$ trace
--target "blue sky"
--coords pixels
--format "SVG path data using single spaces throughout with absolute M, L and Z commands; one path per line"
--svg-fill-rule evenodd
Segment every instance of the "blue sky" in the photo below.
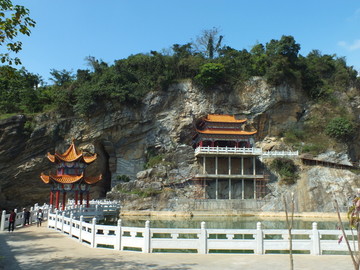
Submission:
M 170 48 L 174 44 L 184 44 L 196 39 L 203 29 L 219 28 L 224 36 L 224 44 L 237 49 L 250 49 L 256 43 L 266 43 L 273 39 L 280 39 L 282 35 L 292 35 L 301 46 L 300 54 L 306 55 L 313 49 L 318 49 L 324 54 L 335 54 L 341 57 L 346 57 L 347 63 L 360 71 L 360 2 L 353 0 L 304 0 L 300 1 L 288 0 L 181 0 L 103 0 L 13 0 L 13 3 L 23 5 L 30 9 L 30 15 L 37 23 L 30 37 L 22 37 L 23 49 L 18 55 L 27 70 L 40 75 L 47 81 L 50 76 L 49 71 L 53 69 L 74 71 L 88 68 L 84 57 L 91 56 L 111 64 L 118 59 L 127 58 L 130 54 L 147 53 L 151 50 L 159 51 Z

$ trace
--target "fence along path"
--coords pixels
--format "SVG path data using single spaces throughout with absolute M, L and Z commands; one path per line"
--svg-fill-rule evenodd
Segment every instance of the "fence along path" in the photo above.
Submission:
M 16 229 L 14 233 L 0 232 L 0 269 L 12 270 L 19 269 L 24 270 L 73 269 L 89 269 L 100 270 L 104 269 L 143 270 L 185 269 L 190 270 L 216 270 L 220 269 L 229 270 L 268 270 L 270 265 L 272 269 L 289 269 L 289 256 L 269 254 L 265 255 L 227 254 L 204 254 L 170 253 L 147 253 L 120 251 L 102 248 L 91 248 L 87 245 L 77 243 L 77 239 L 45 227 L 27 226 Z M 345 255 L 329 256 L 294 255 L 294 264 L 296 270 L 346 270 L 353 269 L 350 257 Z
M 151 228 L 148 220 L 143 227 L 124 227 L 119 219 L 116 226 L 96 224 L 98 220 L 95 216 L 90 222 L 86 222 L 83 215 L 76 218 L 74 213 L 69 209 L 61 212 L 56 210 L 55 213 L 49 213 L 48 220 L 48 227 L 56 230 L 76 239 L 81 243 L 86 244 L 94 248 L 106 248 L 118 250 L 123 250 L 140 251 L 144 253 L 171 252 L 192 252 L 202 254 L 215 253 L 239 253 L 266 254 L 286 252 L 289 248 L 289 235 L 287 229 L 263 229 L 260 222 L 257 223 L 257 227 L 253 229 L 210 229 L 206 228 L 206 223 L 202 222 L 200 228 L 196 229 L 191 228 L 187 229 L 171 228 Z M 316 223 L 313 223 L 312 229 L 292 229 L 293 244 L 293 250 L 300 251 L 306 254 L 316 255 L 333 254 L 342 254 L 347 252 L 347 247 L 345 242 L 338 243 L 338 239 L 341 234 L 340 230 L 319 230 Z M 97 206 L 98 215 L 105 208 Z M 352 232 L 349 230 L 345 232 L 351 240 Z M 90 213 L 96 213 L 89 209 Z

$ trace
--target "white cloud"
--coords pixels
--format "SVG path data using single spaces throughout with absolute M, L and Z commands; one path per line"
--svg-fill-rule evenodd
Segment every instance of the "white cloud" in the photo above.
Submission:
M 338 44 L 339 46 L 343 47 L 348 50 L 351 51 L 359 50 L 360 48 L 360 39 L 355 40 L 353 43 L 350 44 L 344 41 L 339 41 Z

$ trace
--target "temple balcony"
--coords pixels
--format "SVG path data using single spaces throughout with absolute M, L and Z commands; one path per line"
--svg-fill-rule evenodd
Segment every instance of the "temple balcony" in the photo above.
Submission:
M 288 158 L 300 156 L 298 151 L 264 151 L 263 152 L 261 148 L 246 148 L 240 147 L 242 148 L 234 147 L 215 147 L 205 146 L 200 147 L 200 146 L 195 149 L 195 156 L 211 155 L 222 156 L 220 155 L 229 156 L 239 156 L 243 155 L 250 156 L 258 156 L 261 158 L 268 158 L 285 157 L 290 157 Z
M 252 148 L 224 147 L 212 147 L 208 146 L 204 147 L 205 146 L 200 146 L 195 149 L 195 156 L 202 155 L 225 155 L 227 156 L 232 155 L 237 156 L 242 155 L 246 155 L 261 156 L 262 154 L 262 149 L 260 148 Z
M 264 175 L 265 174 L 252 175 L 254 174 L 231 174 L 233 175 L 225 174 L 196 174 L 194 178 L 195 179 L 199 180 L 202 179 L 210 180 L 211 179 L 257 179 L 261 180 L 265 178 Z

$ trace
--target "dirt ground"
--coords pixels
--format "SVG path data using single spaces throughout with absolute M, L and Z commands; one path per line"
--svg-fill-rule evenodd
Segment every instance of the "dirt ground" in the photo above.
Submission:
M 47 228 L 45 223 L 42 227 L 30 226 L 17 229 L 12 233 L 0 232 L 0 269 L 10 270 L 25 269 L 37 270 L 48 269 L 122 269 L 139 270 L 143 269 L 160 270 L 189 270 L 193 269 L 206 270 L 240 270 L 265 270 L 290 269 L 288 255 L 217 255 L 183 254 L 147 254 L 128 251 L 117 251 L 105 249 L 95 249 L 80 243 L 68 236 Z M 294 255 L 294 269 L 319 270 L 349 270 L 353 268 L 350 256 L 335 256 L 325 255 L 321 256 L 303 255 Z

